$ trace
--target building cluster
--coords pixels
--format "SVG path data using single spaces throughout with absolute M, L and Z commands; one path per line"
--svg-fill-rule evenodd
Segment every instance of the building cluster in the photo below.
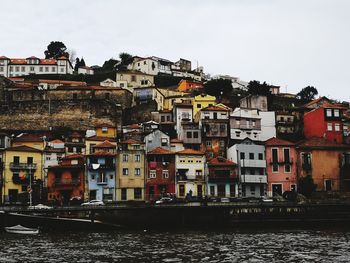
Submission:
M 37 79 L 29 82 L 19 77 L 6 79 L 13 83 L 11 96 L 3 95 L 9 104 L 25 107 L 25 98 L 39 102 L 33 106 L 48 105 L 46 110 L 51 113 L 53 102 L 73 104 L 81 108 L 91 106 L 80 103 L 86 98 L 98 97 L 106 103 L 97 104 L 92 114 L 99 120 L 109 116 L 115 117 L 114 107 L 123 110 L 129 106 L 139 107 L 150 102 L 155 102 L 155 107 L 149 114 L 151 119 L 123 125 L 121 118 L 108 122 L 100 122 L 93 126 L 83 124 L 83 115 L 80 126 L 57 134 L 51 126 L 46 129 L 28 129 L 15 133 L 10 129 L 2 129 L 0 136 L 0 194 L 2 203 L 26 202 L 29 192 L 35 201 L 66 204 L 84 200 L 123 201 L 152 201 L 164 196 L 174 196 L 179 199 L 254 197 L 281 195 L 287 191 L 299 191 L 300 178 L 311 177 L 319 192 L 350 192 L 350 151 L 348 107 L 323 97 L 297 107 L 287 108 L 272 111 L 267 96 L 251 95 L 240 99 L 238 107 L 230 107 L 215 97 L 203 93 L 202 69 L 191 70 L 191 62 L 181 59 L 175 63 L 155 57 L 135 57 L 126 70 L 117 72 L 115 80 L 107 79 L 94 86 L 81 82 Z M 43 60 L 33 57 L 18 61 L 0 56 L 0 73 L 5 70 L 5 76 L 16 76 L 16 72 L 46 72 L 46 66 L 50 72 L 69 72 L 68 60 Z M 163 74 L 185 77 L 176 87 L 155 87 L 153 78 Z M 122 96 L 130 98 L 130 102 L 115 107 Z M 231 83 L 243 86 L 247 84 L 234 78 Z M 70 96 L 70 101 L 59 97 L 63 94 Z M 278 97 L 278 88 L 274 87 L 273 94 Z

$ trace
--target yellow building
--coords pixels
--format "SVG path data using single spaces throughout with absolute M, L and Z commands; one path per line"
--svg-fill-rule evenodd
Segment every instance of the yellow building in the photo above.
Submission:
M 42 155 L 42 151 L 29 146 L 17 146 L 15 147 L 11 147 L 6 149 L 3 156 L 4 164 L 4 179 L 3 194 L 2 198 L 3 202 L 8 202 L 12 203 L 21 202 L 28 199 L 28 193 L 31 185 L 33 199 L 40 200 L 39 188 L 40 180 L 43 181 L 42 162 L 43 164 Z
M 40 150 L 44 150 L 45 146 L 46 146 L 45 137 L 40 135 L 34 134 L 23 134 L 17 137 L 12 140 L 12 147 L 23 146 L 23 145 L 26 146 L 34 148 Z
M 193 102 L 193 116 L 196 117 L 196 114 L 202 109 L 216 104 L 216 98 L 217 97 L 204 94 L 200 94 L 202 95 L 195 96 Z
M 117 174 L 116 191 L 117 201 L 143 201 L 145 194 L 145 149 L 144 143 L 140 141 L 132 139 L 127 140 L 122 142 L 119 145 L 117 160 Z
M 96 135 L 97 136 L 101 136 L 110 138 L 114 138 L 115 139 L 117 135 L 117 129 L 116 127 L 109 124 L 102 124 L 100 125 L 95 127 Z
M 116 144 L 116 140 L 115 138 L 111 138 L 106 136 L 93 136 L 91 137 L 87 137 L 85 141 L 85 151 L 86 155 L 93 153 L 93 148 L 94 146 L 99 144 L 107 140 L 108 141 Z

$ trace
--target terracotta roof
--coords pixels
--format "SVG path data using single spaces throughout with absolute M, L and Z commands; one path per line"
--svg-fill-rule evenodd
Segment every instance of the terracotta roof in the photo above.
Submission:
M 207 107 L 202 109 L 201 111 L 229 111 L 229 110 L 223 107 L 222 107 L 215 105 L 211 105 L 213 106 L 209 106 Z
M 36 152 L 41 153 L 42 151 L 35 148 L 29 147 L 30 146 L 20 145 L 22 146 L 18 146 L 6 148 L 6 151 L 13 151 L 28 152 Z
M 317 103 L 322 100 L 324 99 L 330 101 L 327 97 L 323 96 L 324 97 L 321 97 L 317 99 L 313 100 L 308 103 L 304 104 L 303 107 L 307 107 L 313 104 Z
M 143 132 L 142 131 L 133 130 L 133 131 L 126 132 L 123 134 L 143 134 Z
M 153 155 L 166 155 L 175 154 L 175 152 L 170 151 L 161 147 L 158 147 L 148 152 L 147 154 L 151 155 L 155 154 Z
M 112 153 L 107 151 L 100 150 L 102 151 L 97 151 L 88 155 L 89 156 L 116 156 L 116 153 Z
M 49 142 L 55 144 L 60 144 L 65 143 L 61 140 L 57 139 L 53 140 Z
M 115 148 L 116 146 L 117 145 L 110 142 L 107 140 L 106 140 L 102 143 L 98 144 L 92 147 L 97 148 Z
M 70 154 L 72 155 L 68 155 L 62 158 L 63 159 L 80 159 L 85 157 L 81 154 Z
M 0 56 L 0 59 L 7 59 L 8 61 L 9 58 L 5 56 Z
M 124 144 L 143 144 L 143 142 L 139 140 L 133 139 L 128 139 L 119 143 Z
M 176 152 L 176 154 L 187 155 L 204 155 L 204 153 L 203 152 L 191 149 L 187 149 L 180 151 Z
M 171 139 L 170 142 L 173 143 L 183 143 L 183 141 L 176 138 L 175 139 Z
M 44 140 L 43 141 L 43 136 L 35 134 L 23 134 L 19 137 L 15 137 L 13 140 L 13 142 L 43 142 Z
M 141 125 L 139 124 L 132 124 L 125 127 L 135 129 L 137 129 L 141 128 Z
M 41 83 L 47 83 L 62 84 L 62 85 L 64 84 L 68 85 L 71 84 L 78 85 L 82 85 L 86 86 L 86 82 L 81 81 L 77 81 L 61 80 L 53 80 L 43 79 L 39 79 L 38 82 Z
M 297 143 L 297 147 L 300 148 L 306 148 L 323 149 L 327 149 L 329 150 L 342 148 L 340 149 L 349 149 L 350 151 L 350 145 L 340 144 L 335 142 L 329 141 L 324 138 L 313 137 L 309 139 L 307 139 Z
M 31 56 L 27 58 L 25 59 L 39 59 L 39 58 L 35 56 Z
M 86 139 L 86 140 L 91 141 L 105 141 L 107 140 L 111 142 L 115 142 L 117 141 L 113 138 L 102 136 L 92 136 L 87 138 Z
M 215 157 L 217 158 L 213 158 L 207 163 L 210 165 L 231 165 L 233 166 L 237 164 L 233 162 L 226 159 L 222 157 Z
M 295 144 L 286 140 L 275 138 L 277 137 L 272 137 L 274 138 L 271 138 L 265 141 L 265 145 L 268 146 L 291 146 L 295 145 Z
M 68 58 L 64 56 L 60 56 L 62 57 L 58 57 L 57 59 L 62 60 L 68 60 Z

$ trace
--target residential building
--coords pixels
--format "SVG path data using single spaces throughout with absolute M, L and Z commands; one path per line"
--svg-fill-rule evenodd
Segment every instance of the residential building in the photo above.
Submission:
M 266 165 L 267 163 L 266 171 L 267 175 L 268 187 L 267 192 L 269 196 L 282 195 L 286 191 L 297 191 L 297 165 L 298 155 L 294 143 L 284 140 L 276 138 L 271 138 L 265 142 L 266 156 Z
M 213 197 L 234 197 L 238 194 L 238 189 L 237 164 L 222 157 L 216 157 L 208 161 L 208 187 L 207 185 L 208 192 L 208 196 Z
M 56 59 L 43 59 L 33 56 L 26 58 L 8 58 L 4 56 L 0 56 L 0 76 L 11 77 L 27 75 L 34 74 L 73 74 L 73 68 L 68 58 L 64 57 L 60 57 Z
M 181 122 L 181 131 L 178 135 L 179 140 L 181 140 L 183 144 L 184 147 L 187 148 L 196 150 L 200 150 L 201 149 L 202 139 L 202 132 L 198 123 L 187 121 L 185 121 L 185 120 Z
M 146 191 L 146 200 L 154 200 L 158 199 L 163 196 L 171 195 L 175 195 L 175 152 L 165 149 L 161 147 L 157 147 L 147 153 L 147 166 Z
M 77 72 L 78 74 L 89 75 L 94 75 L 94 69 L 90 68 L 92 67 L 84 66 L 82 66 L 78 68 L 78 72 Z
M 247 138 L 245 140 L 230 147 L 227 154 L 229 160 L 234 162 L 238 164 L 239 185 L 238 190 L 238 196 L 249 197 L 257 197 L 266 196 L 267 192 L 267 181 L 266 168 L 265 149 L 264 145 L 259 145 L 254 142 L 251 139 Z
M 268 111 L 268 101 L 266 96 L 258 95 L 248 95 L 240 100 L 240 108 L 249 109 L 255 109 L 261 111 Z
M 117 87 L 128 89 L 132 92 L 135 88 L 146 87 L 154 86 L 154 76 L 150 74 L 145 73 L 135 70 L 130 70 L 128 71 L 118 71 L 116 74 L 116 83 Z
M 116 168 L 116 160 L 117 156 L 116 145 L 108 141 L 105 141 L 92 147 L 93 152 L 87 156 L 87 179 L 89 194 L 89 200 L 116 201 L 116 183 L 117 179 Z
M 166 134 L 158 129 L 159 130 L 155 130 L 144 137 L 145 149 L 147 153 L 151 151 L 156 148 L 160 147 L 164 149 L 170 150 L 170 137 Z
M 173 119 L 176 124 L 175 129 L 177 133 L 178 138 L 180 139 L 184 137 L 183 133 L 182 124 L 185 122 L 193 122 L 193 111 L 192 104 L 191 100 L 182 100 L 181 102 L 177 103 L 174 104 L 173 111 Z
M 87 137 L 85 140 L 85 149 L 86 155 L 90 155 L 88 154 L 93 153 L 93 147 L 105 141 L 110 141 L 108 142 L 116 144 L 116 139 L 112 138 L 113 137 L 102 136 L 98 136 L 94 135 L 94 136 Z
M 11 140 L 10 136 L 6 133 L 0 132 L 0 151 L 1 151 L 11 146 Z
M 143 201 L 145 196 L 145 147 L 144 143 L 138 140 L 132 139 L 128 139 L 125 141 L 123 141 L 118 144 L 117 171 L 117 201 Z
M 12 143 L 12 147 L 21 146 L 26 146 L 30 147 L 35 148 L 42 151 L 45 147 L 46 146 L 45 137 L 44 135 L 36 134 L 29 134 L 23 133 L 17 136 L 18 137 L 13 138 Z
M 85 182 L 85 173 L 84 156 L 80 154 L 73 154 L 61 158 L 58 164 L 48 167 L 47 179 L 48 201 L 55 204 L 61 204 L 68 205 L 73 198 L 84 201 Z
M 68 135 L 68 136 L 65 140 L 65 153 L 66 155 L 75 154 L 85 154 L 85 138 L 81 133 L 77 132 L 72 132 L 72 133 Z
M 206 179 L 205 170 L 206 160 L 205 155 L 203 152 L 190 149 L 185 149 L 176 153 L 175 161 L 176 175 L 176 196 L 179 198 L 193 198 L 191 197 L 201 198 L 206 195 Z
M 21 146 L 9 147 L 4 151 L 3 160 L 4 165 L 3 198 L 2 196 L 3 202 L 13 204 L 18 202 L 25 203 L 29 201 L 29 197 L 28 193 L 32 191 L 33 202 L 39 202 L 41 199 L 41 192 L 43 179 L 42 158 L 42 150 L 22 145 Z
M 107 79 L 101 82 L 100 81 L 100 86 L 107 87 L 116 87 L 114 88 L 118 87 L 117 82 L 109 78 L 107 78 Z
M 302 110 L 295 108 L 294 109 L 286 110 L 276 111 L 276 128 L 277 138 L 279 138 L 292 141 L 297 141 L 304 137 L 303 126 L 303 110 Z
M 300 177 L 311 176 L 317 187 L 315 191 L 337 191 L 341 190 L 346 191 L 350 190 L 350 179 L 348 167 L 349 167 L 348 158 L 350 151 L 349 145 L 341 144 L 334 141 L 330 141 L 324 138 L 312 137 L 297 144 L 296 148 L 299 156 L 298 169 L 298 174 Z
M 199 95 L 194 97 L 193 102 L 193 115 L 195 119 L 197 116 L 197 114 L 200 110 L 216 104 L 216 97 L 214 96 L 207 95 L 203 93 L 204 94 Z
M 204 86 L 202 82 L 195 81 L 183 79 L 184 80 L 181 80 L 178 86 L 178 91 L 183 92 L 190 92 L 194 90 L 198 90 L 203 89 Z
M 330 141 L 334 141 L 338 143 L 343 143 L 343 113 L 344 107 L 339 105 L 325 103 L 320 106 L 309 111 L 304 114 L 304 134 L 306 138 L 318 137 L 322 138 L 323 137 Z
M 96 136 L 101 137 L 107 137 L 113 139 L 115 139 L 117 136 L 117 128 L 113 125 L 112 125 L 105 123 L 106 124 L 101 124 L 95 127 L 96 135 Z
M 226 157 L 226 149 L 228 145 L 229 131 L 229 115 L 230 109 L 224 105 L 219 104 L 203 108 L 200 112 L 199 125 L 201 128 L 202 133 L 203 147 L 205 150 L 207 158 L 211 158 L 219 156 Z
M 153 87 L 146 87 L 134 88 L 133 92 L 134 98 L 134 104 L 138 105 L 148 103 L 152 101 L 155 101 L 157 105 L 157 110 L 161 110 L 163 109 L 164 99 L 164 95 L 156 88 L 152 86 Z
M 60 162 L 62 158 L 65 154 L 64 142 L 60 140 L 56 139 L 49 142 L 47 144 L 43 152 L 43 171 L 44 177 L 43 175 L 44 180 L 43 185 L 46 186 L 48 185 L 48 180 L 47 182 L 48 176 L 48 168 L 50 167 L 59 165 Z
M 133 59 L 132 63 L 129 64 L 128 67 L 129 70 L 136 70 L 153 76 L 161 74 L 169 75 L 173 75 L 172 74 L 171 68 L 174 63 L 168 60 L 153 56 L 144 58 L 135 56 Z

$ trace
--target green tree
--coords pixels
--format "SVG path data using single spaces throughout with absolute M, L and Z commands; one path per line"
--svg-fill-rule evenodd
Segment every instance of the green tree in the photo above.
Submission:
M 298 98 L 305 101 L 310 101 L 315 99 L 316 95 L 318 95 L 318 92 L 316 88 L 312 86 L 308 86 L 304 88 L 297 94 L 297 96 Z
M 69 54 L 67 51 L 67 49 L 64 43 L 59 41 L 53 41 L 47 46 L 47 50 L 44 51 L 45 57 L 47 59 L 54 58 L 56 59 L 62 56 L 69 58 Z
M 259 81 L 253 80 L 254 81 L 250 81 L 248 85 L 248 93 L 254 95 L 262 95 L 267 96 L 271 95 L 270 86 L 266 82 L 260 83 Z
M 312 193 L 316 190 L 316 184 L 314 184 L 313 178 L 309 175 L 308 175 L 304 177 L 300 177 L 298 181 L 298 192 L 302 194 L 307 197 L 310 197 Z
M 119 61 L 115 59 L 111 58 L 111 59 L 105 61 L 103 65 L 102 66 L 101 71 L 106 72 L 110 72 L 115 70 L 115 67 L 116 65 Z
M 134 57 L 130 54 L 125 52 L 123 52 L 119 54 L 120 61 L 117 65 L 117 69 L 120 70 L 126 70 L 127 66 L 132 62 L 133 58 Z
M 204 89 L 207 94 L 218 97 L 225 96 L 229 95 L 232 91 L 232 83 L 230 80 L 224 79 L 214 79 L 207 81 L 204 85 Z

